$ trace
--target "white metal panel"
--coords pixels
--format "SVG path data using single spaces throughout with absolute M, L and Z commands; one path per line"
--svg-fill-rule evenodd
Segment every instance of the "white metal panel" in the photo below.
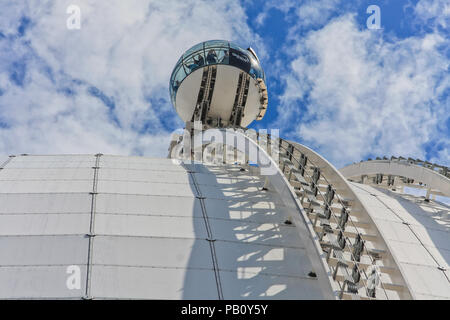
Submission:
M 164 159 L 142 158 L 138 158 L 114 156 L 101 156 L 99 164 L 100 168 L 113 168 L 132 169 L 136 169 L 158 171 L 186 171 L 186 169 L 181 165 L 181 161 L 172 159 Z
M 253 78 L 250 78 L 250 81 L 248 94 L 244 112 L 245 115 L 241 124 L 242 126 L 246 127 L 260 114 L 261 100 L 262 95 L 260 92 L 260 88 L 257 83 Z
M 198 217 L 202 217 L 202 213 L 199 200 L 191 196 L 187 197 L 169 196 L 132 195 L 126 194 L 105 194 L 99 193 L 96 198 L 96 212 L 101 213 L 109 213 L 114 214 L 121 213 L 126 214 L 147 215 L 186 216 L 190 217 L 194 216 Z
M 175 107 L 178 114 L 183 121 L 186 122 L 191 120 L 197 100 L 202 78 L 203 68 L 198 68 L 182 81 L 177 91 L 176 98 L 176 103 Z
M 250 202 L 244 200 L 233 200 L 211 199 L 205 199 L 205 206 L 209 217 L 214 218 L 237 220 L 241 220 L 262 223 L 271 222 L 278 223 L 282 223 L 291 217 L 293 213 L 287 208 L 285 206 L 268 201 Z
M 136 299 L 218 299 L 218 294 L 213 270 L 188 269 L 153 268 L 147 267 L 127 267 L 97 266 L 93 265 L 92 272 L 91 293 L 94 298 L 113 298 Z
M 8 164 L 8 168 L 91 168 L 95 165 L 96 159 L 94 155 L 63 155 L 61 156 L 20 156 L 16 157 Z
M 256 187 L 252 186 L 237 188 L 233 186 L 218 186 L 214 188 L 210 186 L 200 185 L 199 188 L 203 196 L 207 198 L 229 200 L 233 199 L 236 200 L 244 200 L 252 202 L 267 201 L 271 201 L 282 205 L 282 202 L 278 195 L 274 192 L 260 192 L 261 188 Z
M 399 214 L 403 220 L 414 226 L 421 226 L 425 228 L 429 228 L 443 231 L 447 231 L 446 220 L 445 216 L 441 216 L 433 210 L 427 211 L 417 203 L 407 200 L 401 200 L 400 198 L 400 202 L 406 211 L 406 215 L 401 212 Z M 410 215 L 409 212 L 415 213 Z M 444 213 L 444 211 L 441 212 Z
M 402 220 L 404 216 L 410 216 L 410 214 L 398 200 L 391 197 L 385 194 L 377 195 L 377 199 L 384 207 L 388 207 L 391 211 L 394 211 L 396 216 L 399 216 Z
M 14 157 L 14 162 L 24 162 L 22 163 L 29 162 L 70 162 L 89 161 L 93 161 L 95 164 L 95 155 L 91 154 L 62 154 L 58 155 L 34 155 L 18 156 Z
M 297 234 L 301 238 L 295 243 L 305 246 L 308 252 L 308 256 L 318 275 L 318 280 L 317 284 L 321 289 L 324 298 L 334 298 L 333 290 L 337 289 L 333 284 L 329 269 L 323 256 L 319 255 L 322 251 L 318 239 L 311 236 L 315 233 L 311 225 L 306 223 L 308 219 L 306 212 L 301 209 L 301 205 L 295 194 L 294 189 L 289 183 L 280 170 L 277 163 L 251 139 L 243 134 L 236 131 L 232 132 L 228 130 L 227 133 L 229 138 L 243 138 L 246 142 L 247 148 L 243 148 L 241 144 L 236 146 L 240 151 L 246 154 L 259 151 L 259 163 L 269 164 L 261 168 L 259 175 L 267 179 L 270 183 L 272 190 L 280 197 L 282 205 L 283 204 L 297 213 L 293 216 L 293 222 L 292 226 Z M 254 193 L 241 192 L 239 191 L 232 194 L 235 200 L 241 199 L 247 201 L 261 201 L 257 197 L 267 193 L 259 190 L 256 197 Z M 225 129 L 212 129 L 205 132 L 216 133 L 225 133 Z M 254 240 L 255 236 L 250 235 L 247 236 L 243 233 L 238 236 L 244 235 L 243 239 L 247 240 Z M 260 232 L 257 237 L 268 238 L 272 241 L 269 235 Z M 236 235 L 236 230 L 228 229 L 227 235 Z M 252 231 L 245 224 L 239 227 Z M 237 167 L 235 167 L 237 173 L 241 170 Z M 264 241 L 269 242 L 266 238 Z
M 253 273 L 256 275 L 267 274 L 283 276 L 302 277 L 307 277 L 308 273 L 313 271 L 311 264 L 304 249 L 284 247 L 282 246 L 268 246 L 250 243 L 244 243 L 216 241 L 215 246 L 216 255 L 218 260 L 218 265 L 220 270 L 235 270 L 239 273 Z
M 177 159 L 161 158 L 157 158 L 137 156 L 110 155 L 102 155 L 100 158 L 100 164 L 103 164 L 103 166 L 108 167 L 108 165 L 119 164 L 124 164 L 124 163 L 132 165 L 135 164 L 160 165 L 179 165 L 183 162 Z
M 243 71 L 233 66 L 223 65 L 217 65 L 217 75 L 215 84 L 215 88 L 221 88 L 214 90 L 210 108 L 208 115 L 212 117 L 220 117 L 225 120 L 230 119 L 232 109 L 238 84 L 239 74 Z M 249 89 L 247 95 L 247 99 L 245 107 L 244 114 L 242 121 L 242 126 L 246 127 L 255 119 L 259 113 L 260 101 L 260 95 L 257 87 L 256 82 L 253 78 L 250 78 Z M 177 106 L 178 104 L 178 98 L 181 94 L 177 94 Z
M 155 164 L 151 162 L 139 162 L 117 161 L 112 161 L 101 159 L 99 163 L 100 168 L 105 169 L 130 169 L 140 170 L 163 171 L 185 171 L 184 168 L 179 165 L 169 164 L 171 163 L 163 164 Z
M 119 169 L 103 168 L 99 170 L 98 179 L 101 180 L 129 181 L 140 182 L 165 183 L 175 183 L 190 184 L 191 180 L 188 172 L 172 171 L 155 171 L 151 170 L 129 169 Z
M 450 295 L 450 286 L 447 278 L 444 276 L 443 272 L 434 267 L 430 267 L 418 265 L 406 264 L 403 267 L 406 277 L 412 278 L 415 280 L 411 282 L 412 289 L 417 293 L 430 296 L 444 297 L 449 299 Z
M 183 163 L 183 167 L 190 171 L 197 173 L 208 174 L 213 174 L 217 176 L 221 176 L 219 175 L 225 176 L 229 173 L 228 169 L 229 165 L 225 165 L 210 164 L 206 164 L 198 162 L 189 163 L 189 161 L 185 162 L 187 163 Z
M 234 299 L 324 299 L 317 280 L 313 279 L 268 275 L 256 275 L 252 273 L 240 273 L 237 271 L 220 271 L 221 280 L 224 298 L 233 300 Z
M 383 229 L 385 239 L 388 239 L 398 241 L 406 242 L 414 244 L 420 245 L 420 241 L 414 235 L 410 230 L 408 226 L 402 223 L 398 222 L 379 220 L 377 224 L 379 228 Z
M 219 117 L 224 120 L 230 119 L 232 109 L 236 94 L 236 92 L 238 85 L 239 73 L 243 71 L 233 66 L 217 65 L 217 76 L 215 82 L 215 90 L 214 90 L 210 105 L 210 110 L 208 115 L 214 118 Z M 250 120 L 254 120 L 256 117 Z M 178 100 L 177 103 L 178 106 Z
M 287 246 L 299 248 L 302 248 L 304 245 L 299 236 L 295 227 L 291 225 L 287 225 L 271 223 L 256 223 L 241 221 L 229 220 L 209 219 L 209 223 L 212 229 L 212 233 L 217 240 L 222 240 L 235 241 L 249 243 L 257 243 L 278 246 Z
M 433 230 L 429 228 L 425 228 L 421 226 L 410 226 L 416 235 L 420 238 L 422 243 L 427 246 L 435 247 L 441 249 L 450 250 L 450 232 L 448 231 L 437 230 Z
M 228 179 L 218 178 L 215 183 L 211 183 L 207 185 L 202 186 L 202 190 L 207 189 L 211 186 L 215 186 L 224 192 L 231 192 L 233 191 L 238 192 L 242 191 L 247 192 L 251 195 L 256 192 L 260 193 L 261 190 L 264 184 L 264 181 L 243 179 L 239 180 L 240 179 Z M 263 193 L 266 197 L 269 194 L 270 197 L 270 192 L 265 192 Z M 274 200 L 277 200 L 276 194 L 273 194 Z
M 95 230 L 96 234 L 109 235 L 140 236 L 163 237 L 174 238 L 172 237 L 185 238 L 206 238 L 207 236 L 204 222 L 202 218 L 178 217 L 154 216 L 119 215 L 95 214 Z
M 99 179 L 96 198 L 93 246 L 93 266 L 91 293 L 92 297 L 121 298 L 157 298 L 214 299 L 218 297 L 209 242 L 199 200 L 195 198 L 194 186 L 190 185 L 185 167 L 166 159 L 133 158 L 102 156 L 100 160 Z M 297 283 L 311 279 L 298 277 L 305 273 L 310 259 L 300 248 L 303 244 L 295 227 L 281 224 L 289 214 L 274 192 L 260 193 L 256 187 L 262 185 L 262 179 L 247 172 L 241 172 L 239 167 L 212 167 L 211 171 L 203 165 L 192 165 L 198 175 L 198 181 L 204 190 L 216 189 L 220 192 L 229 192 L 230 201 L 205 199 L 206 209 L 214 238 L 220 243 L 216 248 L 220 268 L 238 270 L 246 279 L 250 276 L 264 288 L 264 295 L 280 296 L 271 274 L 291 275 Z M 21 237 L 7 237 L 0 250 L 6 257 L 0 264 L 58 264 L 71 263 L 84 265 L 88 256 L 87 244 L 90 239 L 81 235 L 89 233 L 92 177 L 84 193 L 36 193 L 41 192 L 77 192 L 73 181 L 82 177 L 75 174 L 76 170 L 57 170 L 78 163 L 68 158 L 45 158 L 23 160 L 21 165 L 31 168 L 52 168 L 48 170 L 24 169 L 28 178 L 56 179 L 65 184 L 58 185 L 57 181 L 44 181 L 44 185 L 29 185 L 29 181 L 11 189 L 29 194 L 13 193 L 0 195 L 0 235 L 25 235 Z M 7 297 L 84 297 L 84 287 L 76 294 L 51 284 L 39 294 L 24 285 Z M 47 281 L 59 281 L 59 278 L 48 278 L 45 269 L 30 269 L 29 273 Z M 259 251 L 260 259 L 253 255 L 245 261 L 229 260 L 237 255 L 235 259 Z M 12 279 L 23 274 L 20 268 L 11 268 L 8 274 Z M 297 293 L 288 288 L 286 297 L 297 297 Z M 286 264 L 282 266 L 278 259 L 282 250 Z M 164 169 L 169 179 L 162 179 L 165 175 L 159 172 Z M 82 172 L 93 173 L 91 166 Z M 25 236 L 39 234 L 61 236 Z M 64 284 L 68 276 L 63 268 Z M 14 283 L 10 281 L 5 286 L 14 287 Z M 264 270 L 256 274 L 254 267 Z M 3 181 L 7 185 L 16 183 L 12 181 Z M 319 291 L 319 281 L 313 283 Z M 17 175 L 13 178 L 23 179 L 23 175 Z M 221 238 L 234 242 L 221 242 Z M 127 170 L 110 170 L 119 167 Z M 122 179 L 142 182 L 120 181 Z M 148 184 L 141 181 L 154 181 Z
M 430 215 L 423 211 L 417 204 L 405 199 L 398 197 L 394 197 L 388 194 L 380 192 L 380 195 L 376 196 L 378 201 L 381 201 L 385 211 L 388 206 L 388 211 L 394 216 L 398 217 L 402 221 L 410 223 L 417 225 L 423 225 L 415 218 L 418 216 L 422 216 L 426 213 L 430 218 Z
M 351 183 L 354 190 L 367 207 L 369 213 L 374 220 L 400 267 L 403 275 L 414 297 L 418 299 L 424 298 L 433 299 L 444 297 L 450 298 L 450 288 L 449 281 L 438 267 L 448 268 L 448 264 L 450 260 L 450 232 L 446 229 L 443 216 L 429 209 L 433 204 L 425 204 L 408 200 L 408 197 L 385 190 L 377 189 L 367 185 Z M 381 206 L 372 205 L 378 201 Z
M 28 236 L 0 237 L 0 267 L 11 266 L 40 265 L 82 265 L 87 263 L 89 239 L 84 236 Z
M 241 180 L 247 180 L 262 181 L 264 177 L 259 176 L 245 169 L 242 165 L 236 164 L 225 164 L 217 166 L 218 165 L 212 165 L 208 164 L 204 166 L 204 170 L 198 172 L 200 173 L 209 174 L 213 174 L 217 177 L 224 178 L 231 178 Z M 243 168 L 246 171 L 242 171 Z
M 427 168 L 405 162 L 385 160 L 374 160 L 370 161 L 366 161 L 350 165 L 339 170 L 347 178 L 370 174 L 379 174 L 377 173 L 389 174 L 411 178 L 417 181 L 420 181 L 433 189 L 441 191 L 445 195 L 450 196 L 450 179 L 442 175 L 437 172 Z
M 393 253 L 397 258 L 400 262 L 412 264 L 419 264 L 429 266 L 436 266 L 435 262 L 426 250 L 422 245 L 412 244 L 403 242 L 394 241 L 390 243 Z
M 0 267 L 0 299 L 41 298 L 80 298 L 85 296 L 86 270 L 86 265 L 80 265 L 80 289 L 69 289 L 66 284 L 67 280 L 70 275 L 67 272 L 67 266 L 43 266 L 21 267 Z
M 173 184 L 165 183 L 149 183 L 143 182 L 121 181 L 115 181 L 99 180 L 97 186 L 97 192 L 102 193 L 134 194 L 139 195 L 150 195 L 173 196 L 195 196 L 195 194 L 192 186 L 188 184 L 172 183 Z
M 213 270 L 210 246 L 207 240 L 201 239 L 182 239 L 160 238 L 118 237 L 106 236 L 96 236 L 94 243 L 93 263 L 103 265 L 151 267 L 172 268 L 200 268 Z
M 364 199 L 364 203 L 378 220 L 395 221 L 401 223 L 405 222 L 417 226 L 445 231 L 447 230 L 446 223 L 446 219 L 445 215 L 441 215 L 433 210 L 425 211 L 426 207 L 421 207 L 420 204 L 398 196 L 394 198 L 395 194 L 389 191 L 381 189 L 379 190 L 366 185 L 358 184 L 354 184 L 354 185 L 359 196 Z M 443 223 L 438 222 L 441 217 L 443 221 Z M 375 193 L 376 197 L 370 195 Z M 371 188 L 367 190 L 366 186 Z
M 448 276 L 450 280 L 450 250 L 447 250 L 429 246 L 426 246 L 427 250 L 431 253 L 436 260 L 438 265 L 446 269 L 447 276 Z
M 436 296 L 432 295 L 416 294 L 416 299 L 419 300 L 448 300 L 448 298 L 446 297 Z
M 94 176 L 94 170 L 91 168 L 64 168 L 60 169 L 46 168 L 36 168 L 20 169 L 16 168 L 12 169 L 8 168 L 2 170 L 0 176 L 0 180 L 93 180 Z
M 249 176 L 235 176 L 231 175 L 227 172 L 215 174 L 212 172 L 207 173 L 195 173 L 195 177 L 198 184 L 203 185 L 222 185 L 226 186 L 238 184 L 236 185 L 249 185 L 249 180 L 255 184 L 259 186 L 261 182 L 253 177 Z
M 369 215 L 377 219 L 389 221 L 402 223 L 401 219 L 390 211 L 386 210 L 386 206 L 381 203 L 373 196 L 366 192 L 360 190 L 359 188 L 364 186 L 362 185 L 357 185 L 359 186 L 352 189 L 357 195 L 366 208 Z
M 3 164 L 7 161 L 8 161 L 9 157 L 8 155 L 0 155 L 0 168 L 1 168 Z
M 90 214 L 35 214 L 24 214 L 8 215 L 6 214 L 0 215 L 0 235 L 51 235 L 74 234 L 85 234 L 89 232 L 90 218 Z
M 75 193 L 57 194 L 59 193 L 43 194 L 36 193 L 34 194 L 0 194 L 0 214 L 10 214 L 33 213 L 46 213 L 50 214 L 55 213 L 89 213 L 91 209 L 92 196 L 87 193 Z
M 92 180 L 38 180 L 22 181 L 16 180 L 14 181 L 0 181 L 0 193 L 65 193 L 63 192 L 72 193 L 91 192 L 93 183 Z

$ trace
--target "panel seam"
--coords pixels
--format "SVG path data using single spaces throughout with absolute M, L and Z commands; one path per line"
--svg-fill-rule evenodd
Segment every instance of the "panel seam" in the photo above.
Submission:
M 8 159 L 2 163 L 0 165 L 0 171 L 3 170 L 8 163 L 11 162 L 12 159 L 16 157 L 15 155 L 10 155 Z
M 382 200 L 381 199 L 380 197 L 375 194 L 373 194 L 366 190 L 358 186 L 356 186 L 356 187 L 365 192 L 373 196 L 390 211 L 400 220 L 402 221 L 402 225 L 403 223 L 410 231 L 420 243 L 422 247 L 426 250 L 429 255 L 434 261 L 438 267 L 437 267 L 439 271 L 441 271 L 449 283 L 450 281 L 450 280 L 445 271 L 445 270 L 430 251 L 423 242 L 417 234 L 412 228 L 411 225 L 400 216 Z
M 95 166 L 91 168 L 94 170 L 93 178 L 93 182 L 91 196 L 92 196 L 91 201 L 90 224 L 89 228 L 89 232 L 86 236 L 89 238 L 87 267 L 85 295 L 84 299 L 91 299 L 91 282 L 92 274 L 93 244 L 95 235 L 94 230 L 95 232 L 95 214 L 97 191 L 99 166 L 101 154 L 100 153 L 95 155 L 96 159 L 95 162 Z
M 219 300 L 223 300 L 223 292 L 221 282 L 217 256 L 215 247 L 214 242 L 217 240 L 213 238 L 211 227 L 209 223 L 206 207 L 204 201 L 205 197 L 203 196 L 201 192 L 194 174 L 194 172 L 189 172 L 192 179 L 193 185 L 195 189 L 197 196 L 196 196 L 199 200 L 204 221 L 208 237 L 206 240 L 209 242 L 215 278 L 218 294 Z

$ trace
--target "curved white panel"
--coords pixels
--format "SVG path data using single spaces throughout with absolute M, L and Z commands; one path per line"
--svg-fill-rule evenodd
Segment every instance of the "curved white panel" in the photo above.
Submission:
M 14 170 L 0 177 L 0 245 L 0 298 L 87 298 L 216 299 L 220 296 L 226 299 L 305 298 L 333 298 L 326 273 L 314 248 L 300 219 L 294 221 L 294 225 L 285 225 L 285 221 L 298 213 L 294 203 L 288 206 L 277 192 L 260 193 L 259 188 L 264 185 L 264 177 L 254 172 L 241 172 L 238 167 L 183 163 L 177 160 L 130 157 L 100 156 L 96 165 L 95 156 L 81 157 L 19 157 Z M 81 289 L 69 290 L 66 285 L 68 265 L 78 265 L 81 271 Z M 318 274 L 318 280 L 307 275 L 312 269 Z M 85 165 L 92 160 L 91 168 Z
M 450 273 L 446 270 L 450 270 L 450 233 L 447 226 L 448 221 L 446 212 L 449 208 L 435 206 L 433 211 L 438 211 L 431 214 L 429 204 L 425 202 L 413 202 L 410 195 L 401 195 L 367 185 L 356 183 L 350 183 L 352 188 L 363 203 L 367 204 L 367 211 L 379 229 L 384 239 L 390 247 L 392 253 L 396 258 L 405 280 L 408 284 L 412 295 L 416 299 L 450 299 Z
M 208 117 L 216 118 L 220 117 L 226 125 L 230 118 L 235 100 L 239 79 L 239 74 L 243 72 L 242 70 L 233 66 L 220 64 L 215 66 L 217 69 L 214 88 L 209 110 Z M 196 105 L 202 78 L 204 68 L 199 68 L 186 77 L 181 84 L 177 92 L 176 99 L 176 111 L 184 122 L 190 121 Z M 260 101 L 261 96 L 259 90 L 256 80 L 250 77 L 248 93 L 241 125 L 245 127 L 257 118 L 261 104 Z
M 203 68 L 199 68 L 190 74 L 184 79 L 179 88 L 176 95 L 176 110 L 178 114 L 184 122 L 191 121 L 192 117 L 197 101 L 203 72 Z
M 346 178 L 359 177 L 362 175 L 375 174 L 381 174 L 401 176 L 413 179 L 424 183 L 429 187 L 433 189 L 438 190 L 443 194 L 450 197 L 450 179 L 434 171 L 427 168 L 412 164 L 398 161 L 380 160 L 372 160 L 353 164 L 340 169 L 340 171 Z

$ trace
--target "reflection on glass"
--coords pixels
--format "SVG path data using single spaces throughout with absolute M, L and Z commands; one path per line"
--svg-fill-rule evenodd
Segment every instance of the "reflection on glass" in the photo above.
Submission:
M 215 50 L 216 49 L 209 49 L 207 53 L 207 55 L 206 60 L 208 64 L 212 64 L 217 63 L 218 59 L 217 54 Z
M 240 50 L 240 47 L 231 42 L 229 44 L 230 48 L 237 49 L 235 50 Z
M 186 76 L 186 74 L 182 65 L 179 65 L 179 67 L 177 71 L 176 72 L 174 79 L 180 83 L 183 81 Z
M 186 76 L 186 74 L 181 64 L 176 67 L 176 68 L 172 75 L 171 80 L 170 86 L 170 90 L 172 102 L 173 104 L 175 101 L 175 96 L 178 89 L 181 83 L 184 79 Z
M 204 61 L 203 54 L 200 53 L 198 54 L 194 57 L 194 63 L 198 65 L 200 67 L 204 65 Z
M 190 59 L 185 62 L 186 70 L 186 71 L 188 74 L 190 73 L 199 67 L 195 62 L 193 58 Z
M 190 73 L 198 68 L 203 66 L 205 64 L 204 61 L 203 52 L 201 51 L 202 52 L 197 52 L 193 54 L 188 58 L 183 61 L 185 61 L 184 63 L 186 67 L 186 71 L 189 73 Z
M 229 50 L 227 49 L 220 49 L 222 50 L 218 50 L 218 62 L 222 64 L 229 64 Z
M 229 47 L 229 43 L 228 41 L 218 40 L 211 40 L 209 41 L 204 42 L 205 48 L 215 47 L 214 48 L 224 47 L 222 48 L 227 48 Z
M 203 50 L 203 43 L 199 43 L 201 44 L 198 44 L 189 49 L 183 54 L 183 58 L 187 58 L 190 54 L 196 51 Z

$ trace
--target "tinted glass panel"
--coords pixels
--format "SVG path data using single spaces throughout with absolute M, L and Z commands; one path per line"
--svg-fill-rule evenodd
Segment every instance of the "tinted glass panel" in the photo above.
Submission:
M 229 49 L 227 48 L 221 48 L 217 50 L 218 63 L 223 64 L 229 64 Z
M 174 85 L 178 84 L 179 85 L 184 78 L 185 78 L 186 74 L 182 65 L 180 65 L 175 75 L 174 80 Z
M 227 48 L 229 45 L 228 41 L 218 40 L 213 40 L 205 42 L 205 48 L 214 47 L 220 47 Z
M 188 58 L 184 60 L 184 64 L 186 67 L 186 72 L 190 73 L 198 68 L 203 66 L 205 64 L 205 60 L 203 56 L 203 51 L 200 51 L 192 55 Z
M 191 48 L 186 51 L 183 55 L 184 58 L 186 58 L 192 53 L 196 51 L 204 49 L 203 48 L 203 43 L 200 43 Z
M 215 48 L 210 48 L 206 50 L 206 63 L 209 64 L 213 64 L 218 63 L 219 60 L 218 59 L 217 49 Z

